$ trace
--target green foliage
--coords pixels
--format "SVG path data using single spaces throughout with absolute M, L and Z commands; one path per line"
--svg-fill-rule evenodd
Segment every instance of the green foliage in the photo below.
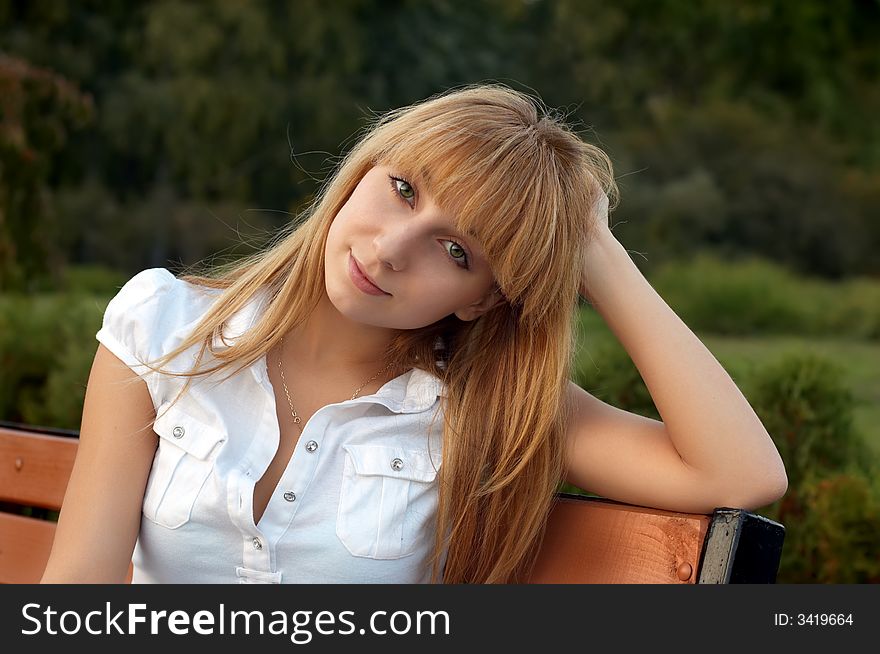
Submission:
M 42 386 L 54 359 L 53 351 L 59 336 L 58 312 L 54 304 L 40 299 L 33 300 L 22 296 L 8 296 L 0 296 L 0 386 L 4 391 L 0 396 L 0 414 L 6 420 L 23 422 L 24 407 L 40 403 Z
M 843 370 L 835 364 L 809 352 L 787 354 L 778 361 L 761 368 L 749 382 L 747 391 L 752 397 L 751 404 L 772 437 L 785 463 L 790 487 L 797 488 L 808 478 L 826 476 L 846 471 L 850 467 L 869 461 L 868 450 L 864 438 L 852 429 L 853 396 L 842 382 Z
M 126 274 L 98 265 L 78 265 L 66 268 L 63 284 L 63 291 L 73 294 L 98 295 L 113 296 L 127 280 Z
M 100 326 L 103 307 L 98 299 L 86 294 L 44 295 L 30 297 L 15 295 L 0 296 L 0 389 L 0 419 L 28 424 L 73 429 L 79 429 L 88 373 L 97 346 L 94 336 Z
M 876 488 L 865 476 L 850 474 L 836 474 L 821 478 L 812 478 L 788 494 L 774 517 L 786 525 L 786 534 L 777 582 L 782 583 L 823 583 L 846 584 L 880 583 L 880 501 Z
M 816 282 L 809 298 L 802 293 L 801 305 L 806 311 L 805 320 L 808 333 L 837 334 L 846 334 L 858 339 L 870 339 L 880 341 L 880 284 L 876 279 L 862 278 L 855 278 L 843 283 L 832 285 Z
M 49 275 L 57 275 L 60 268 L 59 253 L 52 237 L 51 206 L 48 201 L 49 179 L 52 172 L 52 156 L 65 145 L 69 131 L 82 127 L 91 119 L 93 111 L 92 98 L 80 93 L 73 84 L 52 72 L 32 66 L 23 60 L 0 53 L 0 290 L 36 290 Z
M 701 252 L 691 258 L 667 261 L 650 273 L 651 283 L 662 297 L 692 329 L 721 335 L 794 334 L 877 339 L 880 335 L 880 282 L 865 278 L 858 278 L 843 282 L 830 282 L 796 276 L 781 265 L 756 257 L 724 262 L 715 254 Z
M 785 496 L 761 512 L 785 525 L 786 535 L 778 581 L 784 583 L 870 583 L 880 580 L 880 562 L 876 555 L 880 548 L 880 517 L 877 486 L 871 482 L 880 470 L 872 459 L 864 437 L 852 429 L 853 398 L 841 381 L 843 370 L 838 366 L 809 352 L 789 354 L 759 370 L 748 382 L 750 402 L 773 438 L 786 466 L 790 488 Z
M 716 257 L 701 253 L 692 260 L 668 262 L 650 275 L 652 284 L 658 292 L 692 330 L 702 330 L 720 334 L 740 334 L 786 332 L 800 331 L 802 312 L 797 297 L 793 291 L 796 285 L 790 274 L 777 266 L 756 259 L 739 263 L 723 262 Z
M 220 1 L 209 5 L 133 0 L 124 5 L 86 4 L 60 0 L 52 3 L 8 3 L 0 8 L 0 42 L 18 59 L 82 89 L 94 98 L 95 119 L 87 130 L 42 130 L 71 137 L 36 147 L 53 172 L 46 181 L 54 194 L 93 185 L 83 196 L 95 198 L 95 221 L 81 209 L 68 216 L 68 206 L 56 208 L 59 229 L 44 231 L 34 246 L 56 241 L 58 263 L 95 261 L 130 271 L 179 259 L 185 266 L 206 255 L 201 230 L 176 235 L 174 213 L 215 206 L 267 207 L 277 228 L 308 201 L 368 117 L 461 84 L 497 80 L 537 94 L 612 155 L 622 188 L 622 203 L 611 219 L 622 242 L 650 255 L 651 266 L 707 247 L 731 255 L 755 252 L 796 270 L 833 278 L 880 273 L 876 252 L 880 243 L 880 131 L 874 118 L 880 111 L 874 36 L 880 13 L 877 3 L 766 2 L 702 3 L 572 0 L 545 2 L 416 3 L 349 0 L 330 4 L 314 0 L 292 3 Z M 57 107 L 33 120 L 56 121 L 64 113 Z M 223 235 L 227 241 L 237 236 L 232 224 Z M 863 329 L 876 332 L 876 316 Z
M 60 302 L 59 310 L 63 312 L 64 320 L 61 326 L 61 339 L 57 346 L 57 356 L 45 382 L 43 405 L 26 407 L 25 422 L 71 429 L 79 429 L 89 371 L 97 348 L 97 342 L 94 337 L 99 328 L 103 308 L 96 298 L 88 294 L 72 297 Z

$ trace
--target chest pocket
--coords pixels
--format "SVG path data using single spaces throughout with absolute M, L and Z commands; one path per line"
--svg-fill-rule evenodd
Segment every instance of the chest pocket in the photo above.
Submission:
M 225 439 L 224 431 L 204 423 L 176 407 L 168 409 L 163 404 L 158 411 L 159 416 L 154 423 L 154 430 L 159 437 L 159 443 L 144 496 L 143 513 L 146 518 L 166 528 L 176 529 L 189 521 L 194 503 L 212 470 L 219 446 Z
M 427 452 L 380 445 L 345 444 L 346 454 L 336 524 L 336 535 L 353 556 L 381 559 L 396 559 L 410 555 L 421 547 L 430 547 L 433 543 L 435 514 L 438 500 L 435 480 L 439 463 L 438 457 L 430 458 Z

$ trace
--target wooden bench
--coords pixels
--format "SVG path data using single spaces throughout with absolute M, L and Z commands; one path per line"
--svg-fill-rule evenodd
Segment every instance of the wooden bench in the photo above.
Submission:
M 783 526 L 762 516 L 737 508 L 718 508 L 710 515 L 678 513 L 624 504 L 605 499 L 560 493 L 550 519 L 539 559 L 528 583 L 775 583 L 784 535 Z M 49 555 L 55 530 L 52 512 L 59 512 L 77 450 L 77 432 L 42 429 L 0 422 L 0 583 L 38 583 Z M 30 507 L 35 516 L 20 515 L 19 507 Z

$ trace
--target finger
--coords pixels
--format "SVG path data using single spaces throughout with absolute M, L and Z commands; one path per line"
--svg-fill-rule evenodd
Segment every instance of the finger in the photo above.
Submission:
M 603 192 L 601 190 L 594 206 L 594 211 L 597 218 L 600 222 L 607 222 L 609 206 L 609 197 Z

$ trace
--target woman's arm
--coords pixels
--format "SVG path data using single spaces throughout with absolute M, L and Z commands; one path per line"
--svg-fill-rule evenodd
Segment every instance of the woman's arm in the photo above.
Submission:
M 144 492 L 159 438 L 152 430 L 155 411 L 145 382 L 123 383 L 135 377 L 135 373 L 100 343 L 91 370 L 86 393 L 77 455 L 65 495 L 52 549 L 41 583 L 121 583 L 125 581 L 139 529 Z
M 621 501 L 687 512 L 708 512 L 719 506 L 750 508 L 765 506 L 782 496 L 788 486 L 784 466 L 772 439 L 735 383 L 704 345 L 653 289 L 604 223 L 589 246 L 585 262 L 581 293 L 598 311 L 637 367 L 664 422 L 659 422 L 609 406 L 572 384 L 570 388 L 574 410 L 569 427 L 568 481 L 582 488 Z

